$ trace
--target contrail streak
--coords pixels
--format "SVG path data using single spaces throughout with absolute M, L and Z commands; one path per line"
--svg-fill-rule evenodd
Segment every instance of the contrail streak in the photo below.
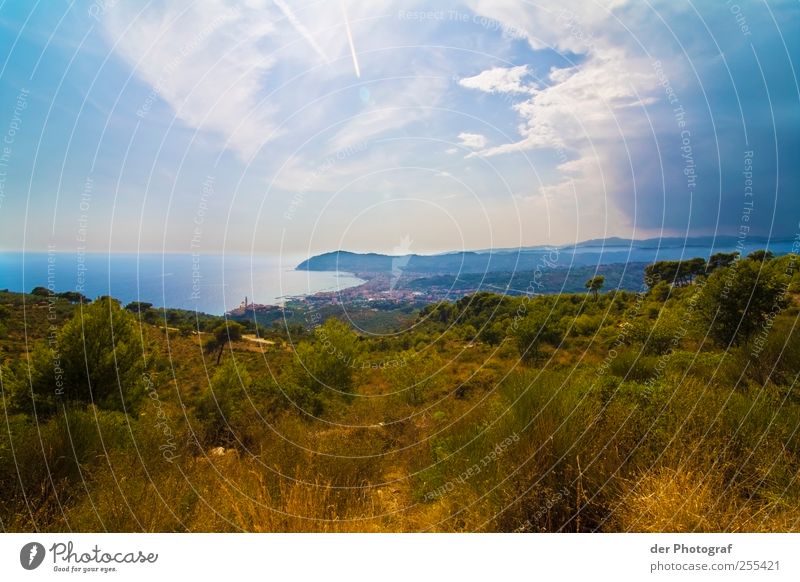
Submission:
M 352 34 L 350 27 L 349 22 L 346 11 L 344 0 L 340 0 L 340 3 L 344 20 L 351 53 L 356 75 L 360 79 L 360 69 L 354 44 Z
M 318 55 L 322 58 L 324 62 L 328 63 L 329 59 L 323 50 L 316 41 L 310 31 L 302 24 L 288 5 L 282 0 L 273 0 L 274 4 L 278 7 L 290 23 L 301 36 L 305 39 Z

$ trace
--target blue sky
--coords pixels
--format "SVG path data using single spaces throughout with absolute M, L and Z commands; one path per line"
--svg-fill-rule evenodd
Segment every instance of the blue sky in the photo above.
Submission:
M 0 180 L 1 249 L 76 249 L 79 245 L 95 251 L 282 252 L 300 255 L 339 248 L 393 252 L 422 252 L 563 243 L 597 237 L 720 234 L 795 236 L 800 218 L 800 105 L 796 61 L 800 53 L 800 5 L 796 2 L 531 2 L 500 0 L 449 2 L 375 1 L 356 2 L 271 0 L 180 2 L 20 2 L 4 2 L 0 10 L 0 47 L 5 58 L 0 71 L 0 132 L 4 141 Z

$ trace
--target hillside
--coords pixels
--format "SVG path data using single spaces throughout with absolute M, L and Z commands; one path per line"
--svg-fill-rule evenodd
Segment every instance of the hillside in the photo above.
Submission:
M 600 285 L 596 293 L 508 296 L 482 292 L 410 312 L 400 328 L 385 333 L 361 332 L 349 325 L 346 305 L 339 319 L 310 311 L 288 326 L 264 327 L 142 305 L 121 306 L 111 298 L 72 303 L 66 298 L 0 292 L 0 374 L 4 427 L 0 436 L 0 522 L 6 531 L 501 531 L 559 532 L 690 531 L 797 531 L 800 500 L 800 394 L 796 384 L 800 361 L 797 257 L 759 257 L 711 267 L 674 285 L 653 279 L 636 294 Z M 647 268 L 665 273 L 681 271 L 670 264 Z
M 430 255 L 411 254 L 396 256 L 374 253 L 358 253 L 341 250 L 313 256 L 297 264 L 297 270 L 367 273 L 462 274 L 531 271 L 544 264 L 549 268 L 569 268 L 634 263 L 649 263 L 661 260 L 683 260 L 693 257 L 707 258 L 714 253 L 738 251 L 747 254 L 754 250 L 767 247 L 776 255 L 788 254 L 792 248 L 792 239 L 774 239 L 770 241 L 755 237 L 742 241 L 730 236 L 715 237 L 663 238 L 656 239 L 632 240 L 615 238 L 591 240 L 576 244 L 557 247 L 524 247 L 516 249 L 503 249 L 445 253 Z

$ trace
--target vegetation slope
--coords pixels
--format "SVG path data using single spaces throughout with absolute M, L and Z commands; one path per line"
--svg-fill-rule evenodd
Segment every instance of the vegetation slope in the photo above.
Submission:
M 640 292 L 604 290 L 602 276 L 586 282 L 587 293 L 511 296 L 480 293 L 422 309 L 405 329 L 382 334 L 358 333 L 338 318 L 269 329 L 207 316 L 100 298 L 0 293 L 0 343 L 3 428 L 0 437 L 0 528 L 16 531 L 800 531 L 800 419 L 797 255 L 775 258 L 763 253 L 649 267 Z

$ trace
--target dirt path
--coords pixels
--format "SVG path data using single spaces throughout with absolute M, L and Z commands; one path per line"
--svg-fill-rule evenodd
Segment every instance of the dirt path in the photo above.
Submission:
M 273 345 L 276 343 L 273 341 L 258 337 L 254 335 L 242 335 L 242 339 L 253 342 L 263 344 L 269 345 Z

